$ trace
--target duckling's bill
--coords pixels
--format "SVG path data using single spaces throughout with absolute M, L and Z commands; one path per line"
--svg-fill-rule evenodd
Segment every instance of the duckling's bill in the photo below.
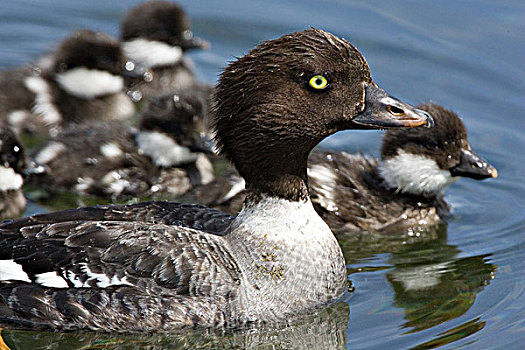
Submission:
M 469 177 L 478 180 L 489 178 L 498 178 L 498 173 L 496 168 L 495 168 L 489 163 L 471 150 L 463 149 L 461 151 L 460 163 L 451 169 L 450 170 L 452 176 L 458 176 Z
M 433 127 L 434 123 L 432 117 L 426 112 L 416 108 L 393 97 L 375 84 L 365 84 L 365 109 L 351 121 L 359 126 L 356 128 L 368 129 L 403 127 L 415 127 L 424 126 L 429 128 Z

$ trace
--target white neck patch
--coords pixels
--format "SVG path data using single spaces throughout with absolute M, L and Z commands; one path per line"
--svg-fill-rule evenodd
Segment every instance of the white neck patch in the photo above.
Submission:
M 449 171 L 440 169 L 435 161 L 427 157 L 399 151 L 395 157 L 382 162 L 379 166 L 379 172 L 388 186 L 402 192 L 416 195 L 431 196 L 438 194 L 445 188 L 460 178 L 458 177 L 452 177 Z
M 21 188 L 23 184 L 23 179 L 21 175 L 16 173 L 13 168 L 3 167 L 5 166 L 0 166 L 0 191 L 17 190 Z
M 152 68 L 165 65 L 172 65 L 178 63 L 183 56 L 183 51 L 181 47 L 177 46 L 172 46 L 162 42 L 139 38 L 125 42 L 122 44 L 125 55 L 132 60 L 148 68 Z
M 258 202 L 248 207 L 244 206 L 235 219 L 236 222 L 241 223 L 247 227 L 246 232 L 263 237 L 272 232 L 273 238 L 281 241 L 293 246 L 297 244 L 297 239 L 304 241 L 309 239 L 322 240 L 335 241 L 335 237 L 328 226 L 315 210 L 310 200 L 292 201 L 263 194 Z
M 140 152 L 150 157 L 156 166 L 165 167 L 179 166 L 180 165 L 195 162 L 199 153 L 192 152 L 186 147 L 180 146 L 171 138 L 165 134 L 154 131 L 142 131 L 137 136 L 136 141 Z
M 56 80 L 60 87 L 73 96 L 84 99 L 88 99 L 110 94 L 114 94 L 123 91 L 124 85 L 123 77 L 114 75 L 106 71 L 94 69 L 90 69 L 83 67 L 78 67 L 56 75 Z
M 49 125 L 54 124 L 60 123 L 62 119 L 61 115 L 54 104 L 51 96 L 49 86 L 45 80 L 40 77 L 34 77 L 32 76 L 25 79 L 24 82 L 25 86 L 31 91 L 36 94 L 35 100 L 31 112 L 41 117 L 45 123 Z

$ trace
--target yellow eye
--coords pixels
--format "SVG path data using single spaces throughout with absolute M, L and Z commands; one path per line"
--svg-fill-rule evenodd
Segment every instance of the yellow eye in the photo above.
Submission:
M 328 84 L 328 81 L 324 76 L 320 75 L 314 75 L 309 81 L 309 85 L 313 88 L 317 90 L 321 90 L 326 88 Z

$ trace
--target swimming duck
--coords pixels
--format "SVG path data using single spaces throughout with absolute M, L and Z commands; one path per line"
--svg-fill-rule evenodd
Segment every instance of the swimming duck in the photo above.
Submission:
M 19 215 L 24 209 L 26 205 L 26 200 L 22 190 L 23 180 L 22 173 L 25 168 L 26 160 L 24 149 L 22 143 L 16 134 L 8 127 L 0 127 L 0 218 L 12 218 Z
M 89 194 L 114 198 L 137 196 L 166 195 L 173 198 L 179 196 L 198 184 L 206 184 L 213 180 L 213 167 L 203 151 L 211 154 L 208 122 L 207 101 L 199 99 L 193 93 L 188 96 L 178 94 L 152 100 L 145 109 L 138 130 L 118 121 L 100 123 L 86 123 L 68 128 L 59 133 L 34 153 L 35 166 L 45 168 L 27 180 L 50 194 L 73 191 L 82 195 Z
M 261 43 L 244 56 L 229 64 L 220 77 L 215 94 L 216 141 L 222 154 L 231 160 L 246 181 L 247 197 L 243 209 L 234 219 L 219 211 L 200 206 L 161 202 L 81 208 L 34 216 L 4 223 L 0 227 L 0 254 L 3 270 L 0 292 L 0 323 L 18 326 L 61 329 L 85 329 L 126 332 L 139 331 L 161 331 L 198 327 L 238 327 L 291 318 L 341 297 L 347 289 L 347 273 L 342 251 L 330 229 L 315 211 L 308 195 L 306 164 L 311 149 L 324 138 L 340 130 L 355 128 L 381 128 L 431 125 L 431 116 L 388 95 L 373 82 L 365 58 L 347 41 L 319 29 L 308 29 Z
M 63 40 L 52 54 L 46 56 L 45 63 L 2 72 L 0 76 L 0 118 L 3 123 L 11 126 L 19 132 L 24 131 L 45 136 L 41 130 L 52 130 L 56 133 L 61 126 L 73 123 L 96 120 L 126 119 L 134 113 L 135 109 L 133 103 L 127 96 L 124 89 L 125 60 L 118 41 L 106 34 L 87 30 L 80 30 Z
M 135 101 L 140 101 L 143 97 L 147 98 L 163 96 L 184 89 L 188 89 L 196 84 L 192 61 L 184 54 L 188 50 L 197 48 L 203 49 L 208 47 L 208 43 L 193 34 L 190 21 L 181 7 L 173 2 L 163 1 L 147 1 L 129 10 L 125 16 L 121 25 L 121 39 L 123 48 L 126 55 L 131 61 L 128 66 L 128 70 L 133 70 L 142 74 L 135 74 L 135 78 L 128 79 L 127 84 L 130 97 Z
M 425 104 L 416 107 L 431 114 L 435 123 L 434 128 L 388 130 L 384 137 L 382 147 L 382 160 L 367 156 L 342 152 L 313 151 L 308 159 L 308 176 L 310 193 L 314 207 L 336 234 L 348 234 L 358 231 L 389 232 L 420 228 L 446 221 L 449 216 L 449 207 L 443 196 L 443 190 L 462 176 L 479 180 L 497 177 L 497 170 L 473 151 L 468 143 L 466 128 L 457 114 L 436 104 Z M 186 194 L 186 198 L 233 214 L 239 212 L 244 199 L 245 180 L 232 168 L 207 185 L 199 186 Z
M 308 170 L 312 200 L 317 211 L 335 232 L 349 233 L 357 231 L 392 232 L 406 232 L 447 221 L 449 214 L 449 207 L 444 198 L 443 191 L 446 187 L 463 177 L 479 180 L 498 177 L 497 170 L 472 150 L 467 139 L 467 131 L 461 119 L 453 112 L 435 104 L 426 104 L 416 107 L 427 112 L 433 117 L 435 125 L 432 129 L 396 130 L 388 130 L 384 136 L 381 152 L 381 160 L 365 156 L 340 152 L 313 152 L 310 158 L 310 165 Z

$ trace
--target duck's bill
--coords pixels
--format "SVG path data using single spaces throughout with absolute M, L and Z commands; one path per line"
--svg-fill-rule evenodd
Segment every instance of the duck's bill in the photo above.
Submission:
M 432 117 L 426 112 L 418 109 L 391 96 L 384 90 L 373 84 L 365 84 L 365 109 L 351 121 L 356 124 L 357 128 L 369 129 L 383 128 L 406 127 L 416 127 L 423 126 L 431 128 L 434 124 Z
M 192 35 L 194 34 L 190 31 L 186 31 L 182 40 L 181 46 L 184 50 L 195 49 L 209 49 L 210 45 L 208 41 L 204 40 L 199 37 Z
M 469 177 L 478 180 L 489 178 L 497 178 L 498 174 L 497 170 L 490 164 L 485 160 L 470 150 L 462 149 L 461 152 L 460 163 L 456 166 L 449 170 L 452 176 L 456 176 Z

